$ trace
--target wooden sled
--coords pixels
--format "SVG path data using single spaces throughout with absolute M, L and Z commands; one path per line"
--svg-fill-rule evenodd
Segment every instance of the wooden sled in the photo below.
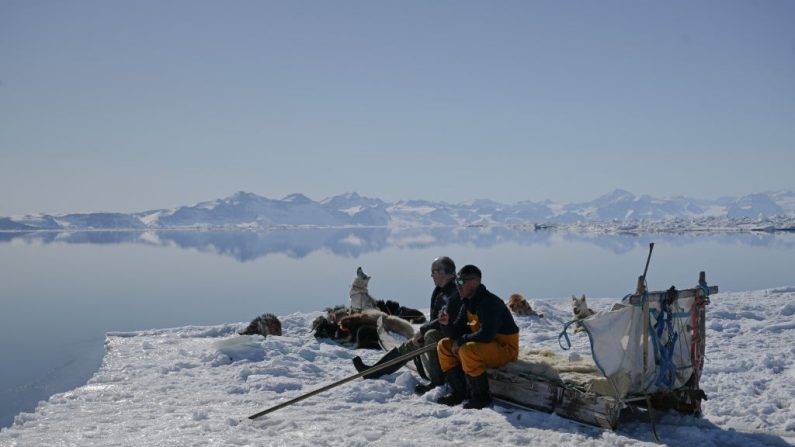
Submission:
M 690 354 L 693 372 L 691 377 L 683 387 L 651 394 L 637 394 L 618 397 L 613 393 L 609 393 L 610 387 L 605 386 L 606 379 L 591 361 L 592 370 L 588 371 L 583 362 L 571 362 L 561 361 L 562 356 L 546 351 L 522 351 L 518 360 L 498 369 L 488 369 L 489 385 L 494 397 L 524 407 L 556 414 L 562 417 L 590 425 L 615 430 L 624 410 L 645 403 L 650 417 L 652 408 L 664 410 L 672 409 L 687 414 L 700 416 L 701 400 L 706 398 L 699 385 L 705 350 L 705 305 L 709 304 L 709 295 L 719 292 L 717 286 L 707 287 L 704 275 L 702 271 L 698 282 L 702 287 L 678 290 L 646 292 L 647 300 L 657 300 L 665 294 L 676 299 L 694 298 L 693 314 L 693 341 Z M 628 296 L 624 301 L 630 305 L 642 306 L 643 291 L 639 288 L 638 293 Z M 544 357 L 554 360 L 550 363 Z

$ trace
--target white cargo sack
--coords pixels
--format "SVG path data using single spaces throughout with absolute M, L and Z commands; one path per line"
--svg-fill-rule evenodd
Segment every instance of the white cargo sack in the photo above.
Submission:
M 594 361 L 606 379 L 592 383 L 590 392 L 622 398 L 631 395 L 643 395 L 680 388 L 688 381 L 693 373 L 691 357 L 691 343 L 693 332 L 691 321 L 694 297 L 676 299 L 670 306 L 670 316 L 664 314 L 659 300 L 648 300 L 648 330 L 644 335 L 644 304 L 626 304 L 614 306 L 614 310 L 595 314 L 580 322 L 589 336 Z M 646 338 L 646 360 L 644 366 L 644 338 Z

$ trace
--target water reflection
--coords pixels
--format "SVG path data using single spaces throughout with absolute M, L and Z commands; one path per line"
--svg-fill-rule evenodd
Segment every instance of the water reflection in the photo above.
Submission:
M 522 246 L 549 246 L 554 235 L 559 235 L 567 241 L 588 243 L 615 254 L 625 254 L 645 245 L 651 240 L 668 243 L 673 246 L 686 246 L 704 242 L 755 247 L 795 248 L 795 234 L 787 232 L 774 233 L 758 232 L 711 232 L 636 234 L 632 233 L 612 234 L 598 234 L 557 231 L 553 229 L 534 229 L 503 227 L 456 227 L 396 228 L 376 227 L 365 228 L 282 229 L 267 231 L 88 231 L 66 232 L 39 231 L 35 232 L 0 232 L 0 242 L 11 243 L 17 241 L 47 244 L 55 243 L 108 245 L 115 244 L 138 244 L 176 247 L 230 257 L 242 263 L 275 254 L 282 254 L 294 259 L 302 259 L 317 251 L 326 251 L 341 257 L 356 258 L 365 254 L 381 251 L 388 247 L 411 249 L 422 249 L 450 245 L 466 245 L 478 248 L 489 248 L 499 244 L 510 243 Z

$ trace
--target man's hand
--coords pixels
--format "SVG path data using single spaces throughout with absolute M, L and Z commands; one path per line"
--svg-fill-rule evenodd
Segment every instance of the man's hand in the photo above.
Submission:
M 460 347 L 456 340 L 454 341 L 452 345 L 452 352 L 456 357 L 458 356 L 458 352 Z
M 438 319 L 437 319 L 440 324 L 445 326 L 448 324 L 449 320 L 449 315 L 448 315 L 446 307 L 443 307 L 440 311 L 438 315 Z
M 424 344 L 424 337 L 421 331 L 419 331 L 413 336 L 412 341 L 416 346 L 422 347 Z

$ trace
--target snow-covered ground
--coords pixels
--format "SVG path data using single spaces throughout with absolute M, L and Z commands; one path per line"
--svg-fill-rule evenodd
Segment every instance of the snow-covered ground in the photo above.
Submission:
M 374 362 L 380 355 L 379 351 L 350 350 L 329 341 L 313 339 L 309 326 L 318 313 L 282 315 L 283 337 L 236 336 L 245 323 L 108 334 L 103 365 L 84 387 L 52 396 L 32 413 L 19 414 L 11 427 L 0 431 L 0 446 L 74 445 L 79 446 L 352 445 L 535 445 L 552 446 L 655 445 L 646 420 L 622 420 L 616 432 L 590 427 L 546 413 L 497 407 L 478 411 L 444 407 L 433 402 L 442 391 L 438 389 L 420 397 L 412 392 L 417 377 L 406 368 L 381 380 L 356 380 L 253 421 L 246 416 L 356 373 L 349 360 L 356 354 Z M 704 418 L 696 419 L 674 413 L 664 413 L 656 430 L 666 444 L 710 446 L 792 445 L 795 439 L 795 287 L 713 295 L 707 316 L 707 357 L 701 385 L 710 399 L 704 403 Z M 530 300 L 534 308 L 543 312 L 546 318 L 517 317 L 523 347 L 559 349 L 557 340 L 562 324 L 570 319 L 570 298 L 555 300 Z M 587 336 L 573 337 L 574 351 L 588 355 Z M 588 299 L 591 309 L 606 310 L 615 299 Z

